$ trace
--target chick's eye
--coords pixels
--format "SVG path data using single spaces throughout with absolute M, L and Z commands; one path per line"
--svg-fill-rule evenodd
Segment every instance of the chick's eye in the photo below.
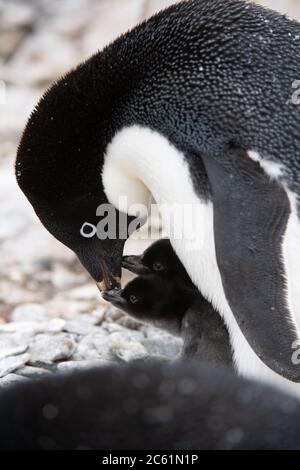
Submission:
M 135 304 L 139 301 L 138 297 L 134 296 L 136 295 L 131 295 L 129 301 L 130 299 L 130 303 Z
M 153 265 L 153 270 L 157 272 L 162 271 L 164 270 L 164 266 L 163 264 L 159 262 L 155 262 Z

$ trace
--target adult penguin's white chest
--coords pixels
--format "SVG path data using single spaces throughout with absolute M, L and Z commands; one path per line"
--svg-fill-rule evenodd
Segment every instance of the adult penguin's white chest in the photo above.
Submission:
M 110 202 L 120 210 L 135 215 L 142 208 L 136 204 L 148 206 L 151 194 L 159 206 L 165 229 L 177 254 L 187 270 L 192 280 L 202 293 L 221 314 L 229 330 L 236 367 L 241 375 L 276 384 L 280 387 L 300 394 L 300 385 L 288 381 L 269 369 L 255 354 L 241 332 L 226 299 L 216 258 L 213 225 L 213 206 L 211 202 L 204 202 L 195 192 L 189 170 L 183 154 L 170 144 L 168 140 L 158 133 L 138 126 L 123 129 L 117 134 L 107 149 L 102 177 L 106 194 Z M 293 315 L 297 316 L 297 309 L 300 313 L 300 300 L 297 285 L 300 274 L 296 272 L 300 262 L 300 245 L 296 239 L 300 240 L 300 230 L 297 217 L 292 213 L 283 248 L 289 280 L 289 299 Z

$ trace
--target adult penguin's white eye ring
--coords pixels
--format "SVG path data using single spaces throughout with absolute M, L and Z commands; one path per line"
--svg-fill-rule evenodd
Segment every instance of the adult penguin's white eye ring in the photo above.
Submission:
M 82 226 L 80 230 L 80 234 L 85 238 L 93 238 L 97 233 L 97 227 L 91 223 L 85 222 Z
M 154 264 L 153 262 L 153 270 L 156 272 L 160 272 L 164 270 L 165 269 L 163 264 L 159 262 L 155 262 Z

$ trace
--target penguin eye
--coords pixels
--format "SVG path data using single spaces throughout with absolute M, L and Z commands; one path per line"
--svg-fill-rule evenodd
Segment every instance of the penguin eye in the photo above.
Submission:
M 155 262 L 154 264 L 153 262 L 153 270 L 157 272 L 163 271 L 164 270 L 164 266 L 163 264 L 159 262 Z
M 134 295 L 130 295 L 130 299 L 129 297 L 130 303 L 135 304 L 139 301 L 139 298 Z

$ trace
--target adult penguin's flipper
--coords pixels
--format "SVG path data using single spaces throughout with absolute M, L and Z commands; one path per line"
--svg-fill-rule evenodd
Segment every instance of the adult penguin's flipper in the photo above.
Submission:
M 286 192 L 266 175 L 258 163 L 252 160 L 244 150 L 232 149 L 221 158 L 203 157 L 213 196 L 216 255 L 226 297 L 239 326 L 250 345 L 263 362 L 276 372 L 290 380 L 300 383 L 300 366 L 292 363 L 293 342 L 298 339 L 295 326 L 287 302 L 287 293 L 284 277 L 284 265 L 282 259 L 282 243 L 290 213 L 290 204 Z

